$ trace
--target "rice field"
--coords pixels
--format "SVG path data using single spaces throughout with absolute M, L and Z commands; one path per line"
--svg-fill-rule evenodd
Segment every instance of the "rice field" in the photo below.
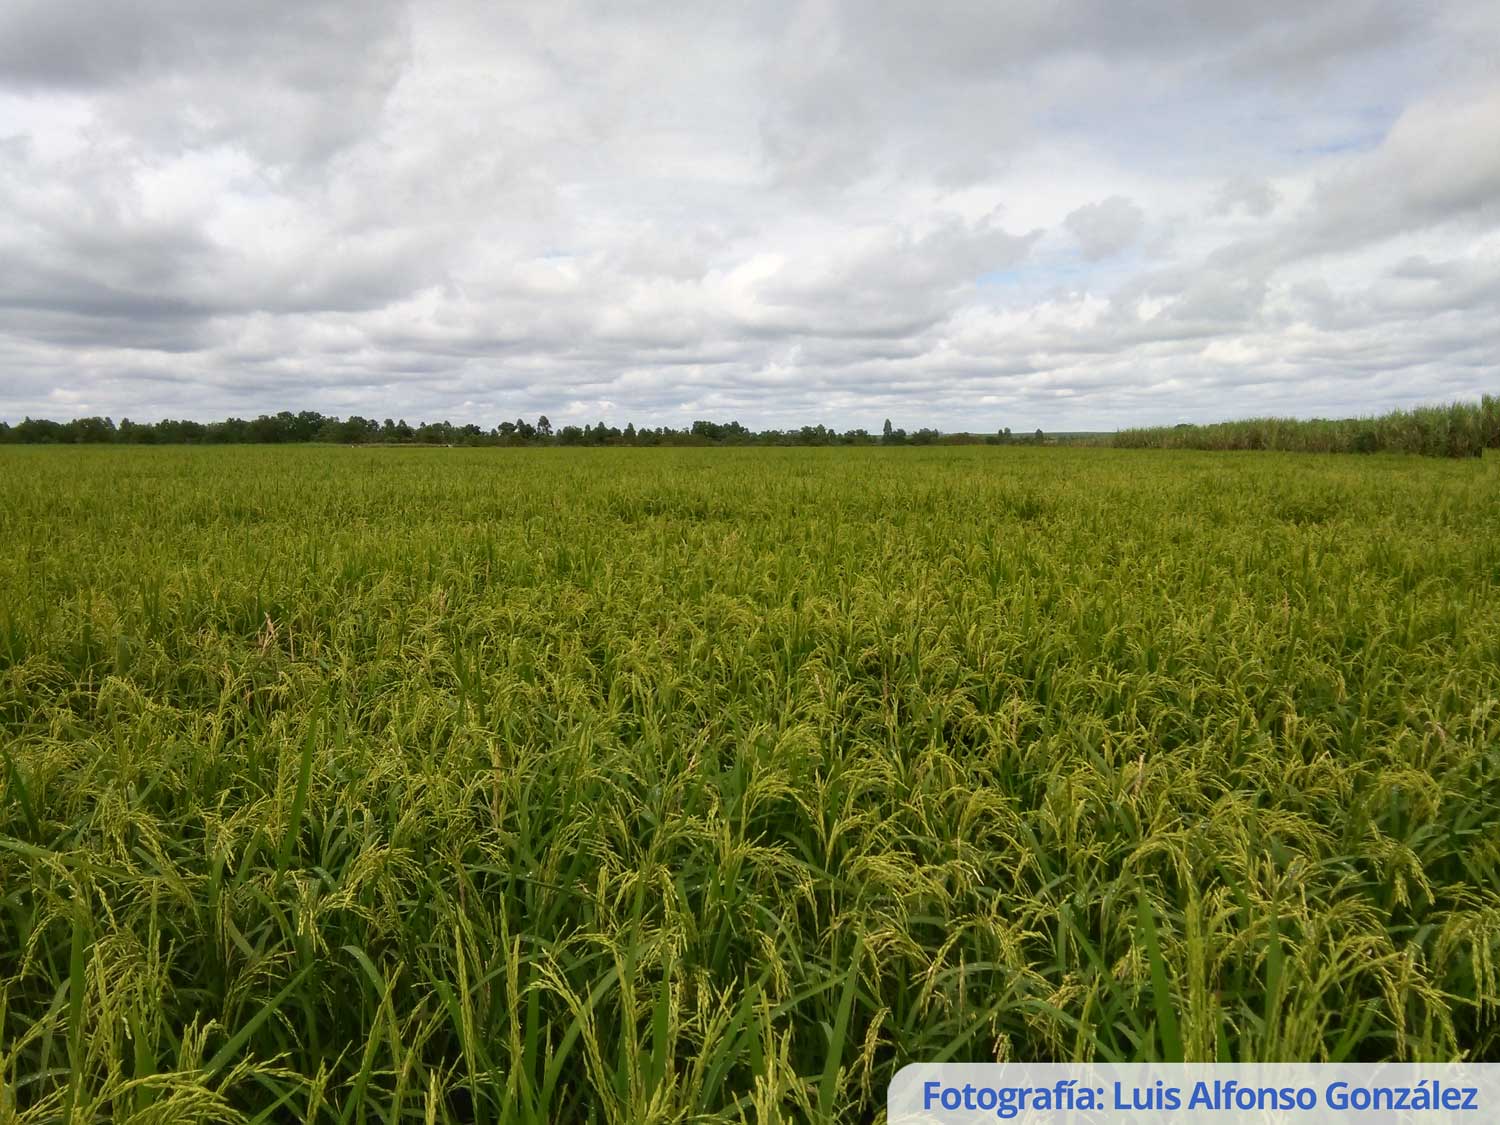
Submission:
M 0 1121 L 662 1122 L 874 1120 L 901 1064 L 942 1060 L 1500 1060 L 1500 460 L 1041 448 L 453 450 L 304 447 L 1 449 L 0 469 Z

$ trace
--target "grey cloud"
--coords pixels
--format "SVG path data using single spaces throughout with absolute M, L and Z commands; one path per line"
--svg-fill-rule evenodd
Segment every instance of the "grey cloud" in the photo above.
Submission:
M 1336 0 L 1310 19 L 1307 6 L 1297 0 L 1276 0 L 1254 5 L 1215 4 L 1195 7 L 1189 16 L 1174 0 L 1146 0 L 1126 5 L 1110 0 L 1026 0 L 1008 5 L 1001 19 L 984 0 L 919 7 L 892 0 L 847 0 L 840 6 L 845 30 L 853 41 L 869 45 L 889 65 L 908 72 L 918 68 L 992 73 L 997 67 L 1020 64 L 1058 52 L 1120 52 L 1159 56 L 1200 48 L 1284 66 L 1298 60 L 1319 64 L 1343 46 L 1335 32 L 1341 30 L 1346 43 L 1353 28 L 1360 46 L 1388 42 L 1414 23 L 1409 7 L 1391 0 Z
M 1238 212 L 1257 218 L 1265 218 L 1274 210 L 1280 201 L 1281 195 L 1269 180 L 1252 176 L 1243 175 L 1227 181 L 1220 189 L 1211 209 L 1213 214 L 1228 215 Z
M 1113 196 L 1105 200 L 1076 209 L 1066 216 L 1064 224 L 1076 239 L 1085 258 L 1096 261 L 1119 253 L 1135 244 L 1144 227 L 1144 213 L 1138 205 L 1123 196 Z
M 100 5 L 77 0 L 12 0 L 0 14 L 0 83 L 27 88 L 92 89 L 172 77 L 189 78 L 220 70 L 247 72 L 268 68 L 277 81 L 298 90 L 347 90 L 350 78 L 369 63 L 360 57 L 390 51 L 389 40 L 404 33 L 403 9 L 388 0 L 377 0 L 353 8 L 336 0 L 301 0 L 297 3 L 263 3 L 252 0 L 219 0 L 211 6 L 187 0 L 146 0 Z
M 185 0 L 137 0 L 131 3 L 97 4 L 76 0 L 19 0 L 0 9 L 0 86 L 25 91 L 111 95 L 98 105 L 111 123 L 160 148 L 214 144 L 249 146 L 276 164 L 321 159 L 361 136 L 409 61 L 405 10 L 394 0 L 375 0 L 355 6 L 332 0 L 269 4 L 240 0 L 203 4 Z
M 157 38 L 149 18 L 133 5 L 119 4 L 108 5 L 70 4 L 53 0 L 17 0 L 0 13 L 0 76 L 7 84 L 42 87 L 83 88 L 103 85 L 146 68 Z
M 1262 277 L 1208 271 L 1196 276 L 1182 293 L 1159 315 L 1181 322 L 1236 327 L 1254 320 L 1263 307 L 1267 293 L 1267 281 Z

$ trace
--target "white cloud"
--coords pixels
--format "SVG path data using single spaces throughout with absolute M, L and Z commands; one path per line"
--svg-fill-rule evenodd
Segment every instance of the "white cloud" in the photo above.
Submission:
M 1213 6 L 1184 17 L 1178 4 L 1076 0 L 930 7 L 832 0 L 731 10 L 709 5 L 395 3 L 274 5 L 145 0 L 126 13 L 70 0 L 20 0 L 0 14 L 0 414 L 213 415 L 285 408 L 489 421 L 518 414 L 677 423 L 708 412 L 757 424 L 804 423 L 1077 428 L 1262 412 L 1341 413 L 1490 390 L 1500 335 L 1500 92 L 1491 69 L 1500 31 L 1482 0 Z

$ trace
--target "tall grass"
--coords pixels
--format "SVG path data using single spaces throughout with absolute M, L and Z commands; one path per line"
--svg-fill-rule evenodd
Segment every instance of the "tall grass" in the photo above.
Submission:
M 1396 452 L 1455 458 L 1480 456 L 1485 448 L 1500 449 L 1500 397 L 1485 395 L 1480 402 L 1458 402 L 1448 405 L 1395 411 L 1381 416 L 1338 420 L 1308 420 L 1260 418 L 1214 424 L 1129 429 L 1112 436 L 1116 448 L 1162 448 L 1216 450 L 1276 450 L 1323 453 L 1359 453 Z
M 6 449 L 0 468 L 0 1121 L 840 1121 L 874 1118 L 895 1068 L 933 1059 L 1500 1059 L 1500 462 L 1172 457 L 1147 463 L 1115 450 L 688 450 Z

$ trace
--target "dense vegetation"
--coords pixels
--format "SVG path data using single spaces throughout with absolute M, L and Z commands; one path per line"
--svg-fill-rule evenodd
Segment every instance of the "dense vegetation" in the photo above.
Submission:
M 534 424 L 521 417 L 487 429 L 475 423 L 456 425 L 447 421 L 410 425 L 404 420 L 328 416 L 309 410 L 206 423 L 168 419 L 147 423 L 86 416 L 64 422 L 27 418 L 14 426 L 0 421 L 0 444 L 293 444 L 297 443 L 473 446 L 777 446 L 1019 444 L 1111 444 L 1119 448 L 1148 448 L 1346 453 L 1398 452 L 1451 457 L 1479 456 L 1485 448 L 1500 448 L 1500 397 L 1484 396 L 1481 401 L 1395 411 L 1382 416 L 1333 420 L 1319 419 L 1259 418 L 1212 424 L 1132 428 L 1112 434 L 1092 433 L 1045 436 L 1042 430 L 1015 434 L 1006 426 L 991 434 L 942 432 L 926 426 L 909 433 L 886 420 L 880 435 L 858 428 L 840 432 L 820 424 L 791 429 L 751 430 L 740 423 L 699 420 L 684 428 L 615 426 L 605 423 L 554 427 L 544 414 Z
M 886 421 L 880 436 L 859 428 L 840 432 L 820 424 L 785 430 L 751 430 L 736 421 L 725 423 L 700 420 L 681 430 L 668 426 L 638 428 L 629 422 L 624 429 L 604 423 L 554 427 L 544 414 L 534 424 L 521 417 L 486 430 L 474 422 L 457 426 L 447 421 L 414 425 L 388 418 L 382 423 L 356 415 L 341 419 L 314 411 L 285 412 L 248 419 L 234 418 L 209 423 L 168 419 L 146 424 L 123 419 L 118 425 L 109 417 L 81 417 L 64 422 L 27 418 L 14 426 L 0 421 L 0 444 L 280 444 L 307 443 L 490 446 L 664 446 L 747 445 L 774 446 L 985 444 L 1042 444 L 1043 431 L 1013 436 L 1007 427 L 992 435 L 944 434 L 933 428 L 920 428 L 910 434 Z
M 1480 401 L 1396 411 L 1380 416 L 1336 420 L 1314 419 L 1259 418 L 1208 425 L 1141 428 L 1122 431 L 1112 437 L 1115 447 L 1217 450 L 1268 450 L 1327 453 L 1359 453 L 1396 452 L 1451 457 L 1480 456 L 1485 448 L 1500 449 L 1500 397 L 1486 395 Z
M 102 1120 L 524 1121 L 853 1120 L 874 1116 L 897 1066 L 935 1059 L 1500 1059 L 1500 461 L 1135 454 L 1105 449 L 585 450 L 98 448 L 0 450 L 0 1118 Z

